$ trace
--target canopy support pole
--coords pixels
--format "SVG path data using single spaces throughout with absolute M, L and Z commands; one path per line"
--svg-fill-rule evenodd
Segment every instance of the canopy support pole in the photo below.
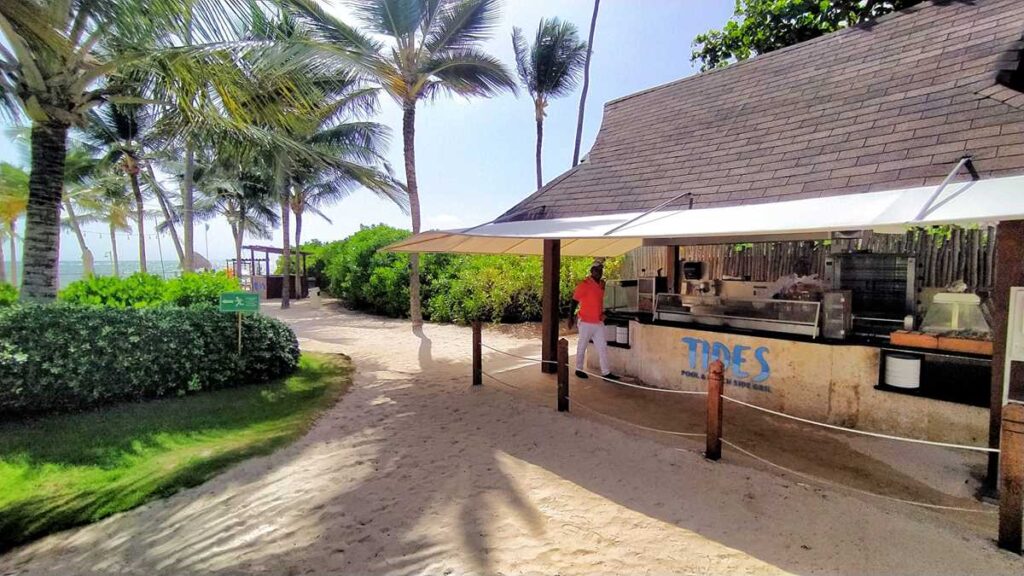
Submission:
M 617 231 L 641 219 L 650 214 L 655 212 L 681 198 L 689 196 L 690 199 L 687 210 L 692 209 L 693 205 L 693 193 L 686 192 L 673 197 L 668 200 L 663 202 L 639 215 L 630 219 L 623 223 L 618 225 L 604 233 L 603 236 L 608 236 Z
M 973 164 L 971 155 L 965 155 L 960 159 L 958 163 L 931 195 L 914 220 L 918 221 L 927 216 L 935 201 L 958 173 L 966 166 L 973 180 L 979 180 L 980 176 Z
M 1024 221 L 1001 221 L 996 228 L 995 271 L 990 303 L 992 316 L 993 352 L 991 368 L 989 447 L 999 448 L 1004 398 L 1024 401 L 1024 366 L 1007 359 L 1006 349 L 1010 291 L 1011 287 L 1024 285 L 1024 261 L 1020 256 L 1024 251 Z M 999 466 L 999 454 L 990 452 L 987 471 L 986 488 L 990 495 L 997 490 Z M 1008 361 L 1011 365 L 1010 377 L 1007 383 L 1008 390 L 1004 392 L 1005 369 Z
M 560 240 L 544 239 L 543 244 L 543 261 L 542 272 L 543 276 L 542 295 L 542 348 L 541 355 L 542 359 L 541 370 L 545 373 L 556 373 L 557 345 L 559 326 L 559 295 L 560 273 Z

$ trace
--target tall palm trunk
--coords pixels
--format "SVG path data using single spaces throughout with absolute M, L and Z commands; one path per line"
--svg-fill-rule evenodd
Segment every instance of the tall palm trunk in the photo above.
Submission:
M 536 127 L 536 150 L 535 154 L 536 170 L 536 189 L 538 190 L 543 187 L 542 166 L 542 153 L 543 131 L 544 108 L 543 101 L 539 99 L 535 101 Z
M 13 286 L 18 287 L 18 274 L 17 263 L 16 240 L 16 220 L 12 220 L 9 224 L 10 238 L 9 236 L 10 248 L 10 282 Z
M 148 162 L 146 165 L 147 171 L 153 190 L 170 233 L 179 261 L 179 265 L 184 269 L 185 260 L 184 253 L 172 215 L 169 208 L 169 201 L 167 200 L 166 193 L 158 183 L 151 165 Z
M 409 200 L 413 234 L 418 234 L 420 230 L 420 205 L 416 175 L 415 160 L 415 101 L 403 103 L 403 135 L 404 157 L 407 190 Z M 415 328 L 423 324 L 420 296 L 420 280 L 419 253 L 411 253 L 410 258 L 410 317 Z
M 231 225 L 235 248 L 235 253 L 234 272 L 235 278 L 240 280 L 242 276 L 242 246 L 244 238 L 244 229 L 241 222 Z
M 112 256 L 114 273 L 114 277 L 120 277 L 119 268 L 119 263 L 116 238 L 116 230 L 112 222 L 109 225 L 109 229 L 111 241 Z
M 136 205 L 136 225 L 138 230 L 139 242 L 139 249 L 140 271 L 146 274 L 147 270 L 147 264 L 144 225 L 145 212 L 144 211 L 144 199 L 139 185 L 137 168 L 130 173 L 130 180 Z
M 6 271 L 4 263 L 6 262 L 4 255 L 2 242 L 0 242 L 0 283 L 6 283 Z
M 62 198 L 68 124 L 61 122 L 33 122 L 31 133 L 31 148 L 32 168 L 30 177 L 25 236 L 23 243 L 23 254 L 24 266 L 21 299 L 25 301 L 51 302 L 56 297 L 60 232 L 60 208 Z
M 276 162 L 277 166 L 276 174 L 277 184 L 281 206 L 281 220 L 283 237 L 282 254 L 283 261 L 282 266 L 283 278 L 281 300 L 281 309 L 288 309 L 290 305 L 291 289 L 290 214 L 291 210 L 290 193 L 290 178 L 287 163 L 287 159 L 283 154 L 279 154 Z
M 182 211 L 184 246 L 184 252 L 183 265 L 184 271 L 190 272 L 194 270 L 194 148 L 190 141 L 186 146 L 186 151 L 182 191 L 182 201 L 183 207 Z
M 295 221 L 295 245 L 296 249 L 301 249 L 301 241 L 302 221 L 303 211 L 300 207 L 300 209 L 294 211 Z
M 69 222 L 79 244 L 82 255 L 83 271 L 85 279 L 94 276 L 94 257 L 87 245 L 79 222 L 73 208 L 73 204 L 69 200 L 65 198 L 63 203 L 64 208 L 68 215 Z
M 589 87 L 589 76 L 593 43 L 599 8 L 600 0 L 595 0 L 588 40 L 587 51 L 584 68 L 584 74 L 579 107 L 572 166 L 577 166 L 579 162 L 582 134 L 586 99 Z

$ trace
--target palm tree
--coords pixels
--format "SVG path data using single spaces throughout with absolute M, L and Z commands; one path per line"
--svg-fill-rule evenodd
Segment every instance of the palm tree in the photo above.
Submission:
M 512 38 L 518 74 L 523 86 L 533 99 L 536 125 L 536 178 L 537 190 L 543 186 L 542 165 L 543 124 L 549 99 L 566 95 L 575 88 L 578 76 L 586 58 L 587 44 L 579 41 L 576 26 L 555 18 L 550 20 L 540 19 L 533 45 L 529 45 L 520 28 L 514 27 Z
M 10 244 L 10 283 L 16 287 L 18 286 L 18 280 L 16 246 L 16 227 L 17 221 L 26 211 L 28 200 L 28 191 L 29 175 L 22 169 L 7 163 L 0 163 L 0 223 L 4 228 L 4 234 L 8 237 Z M 0 255 L 0 270 L 4 264 Z
M 415 123 L 417 103 L 423 99 L 433 99 L 445 94 L 488 97 L 505 90 L 515 90 L 515 83 L 503 64 L 478 47 L 489 36 L 498 16 L 499 0 L 350 0 L 350 4 L 371 33 L 386 38 L 381 42 L 367 37 L 341 21 L 327 14 L 310 0 L 284 0 L 310 28 L 323 47 L 344 59 L 357 63 L 403 110 L 402 128 L 405 177 L 414 234 L 420 232 L 421 223 L 420 200 L 415 161 Z M 419 254 L 410 254 L 410 315 L 414 326 L 422 324 L 420 298 Z
M 102 161 L 111 166 L 116 165 L 126 176 L 134 197 L 136 227 L 138 233 L 140 272 L 147 273 L 147 265 L 145 235 L 145 200 L 140 181 L 140 172 L 148 162 L 145 157 L 147 145 L 146 139 L 152 124 L 151 118 L 143 106 L 132 104 L 109 104 L 87 114 L 88 123 L 84 129 L 85 141 L 102 154 Z
M 81 199 L 82 204 L 89 212 L 79 218 L 81 223 L 96 222 L 107 224 L 111 245 L 111 252 L 115 276 L 120 276 L 119 261 L 116 236 L 117 232 L 131 232 L 130 222 L 134 214 L 134 200 L 128 192 L 122 177 L 117 174 L 108 173 L 99 176 L 93 181 L 94 193 Z
M 596 25 L 599 9 L 600 0 L 594 0 L 594 8 L 591 21 L 587 45 L 587 50 L 584 68 L 583 81 L 578 112 L 576 132 L 572 164 L 573 168 L 579 164 L 579 162 L 586 100 L 589 88 L 590 66 Z
M 235 246 L 235 263 L 234 272 L 237 279 L 242 277 L 242 247 L 246 235 L 263 239 L 270 238 L 272 231 L 278 224 L 278 217 L 274 207 L 275 203 L 272 178 L 267 170 L 258 168 L 242 171 L 237 163 L 232 166 L 230 161 L 222 159 L 219 163 L 208 168 L 199 164 L 194 173 L 196 188 L 204 197 L 195 206 L 195 217 L 203 219 L 219 215 L 224 216 L 230 225 Z M 230 154 L 224 154 L 224 158 L 230 158 Z
M 0 43 L 0 110 L 15 119 L 23 114 L 31 121 L 32 162 L 24 250 L 25 275 L 21 297 L 26 300 L 52 300 L 56 295 L 61 197 L 68 130 L 72 126 L 82 126 L 88 110 L 104 102 L 123 103 L 137 101 L 137 87 L 103 83 L 112 76 L 128 77 L 132 70 L 145 70 L 156 75 L 155 87 L 188 86 L 193 88 L 228 79 L 224 74 L 209 74 L 211 60 L 224 69 L 226 59 L 218 58 L 210 46 L 232 38 L 236 28 L 231 24 L 247 22 L 251 3 L 247 0 L 166 0 L 141 6 L 137 0 L 62 0 L 19 0 L 0 2 L 0 28 L 4 41 Z M 206 101 L 174 100 L 189 105 L 191 114 Z M 181 38 L 193 44 L 193 30 L 199 45 L 183 50 Z M 173 100 L 158 90 L 152 95 L 165 102 Z M 120 89 L 132 89 L 130 94 L 119 93 Z
M 72 145 L 68 152 L 65 162 L 65 169 L 64 188 L 62 196 L 62 204 L 66 217 L 64 222 L 74 233 L 82 255 L 83 273 L 85 278 L 93 277 L 94 273 L 94 257 L 86 242 L 79 218 L 75 211 L 75 207 L 90 202 L 89 197 L 95 194 L 95 190 L 91 183 L 92 177 L 98 172 L 100 162 L 96 159 L 83 147 L 79 145 Z

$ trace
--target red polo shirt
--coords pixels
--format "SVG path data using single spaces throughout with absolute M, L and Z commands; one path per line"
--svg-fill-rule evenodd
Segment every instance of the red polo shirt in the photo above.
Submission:
M 601 323 L 603 312 L 604 285 L 596 281 L 589 275 L 585 280 L 578 285 L 575 290 L 572 298 L 580 304 L 578 315 L 580 321 L 590 323 Z

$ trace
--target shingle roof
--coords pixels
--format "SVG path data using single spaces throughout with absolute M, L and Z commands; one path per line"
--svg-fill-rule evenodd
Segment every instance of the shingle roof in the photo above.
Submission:
M 917 186 L 940 182 L 964 153 L 972 153 L 982 177 L 1024 173 L 1024 95 L 1020 91 L 1024 28 L 1024 0 L 933 0 L 896 14 L 719 69 L 607 102 L 601 129 L 587 162 L 561 175 L 505 213 L 504 221 L 643 211 L 684 192 L 692 192 L 696 207 L 759 203 Z

